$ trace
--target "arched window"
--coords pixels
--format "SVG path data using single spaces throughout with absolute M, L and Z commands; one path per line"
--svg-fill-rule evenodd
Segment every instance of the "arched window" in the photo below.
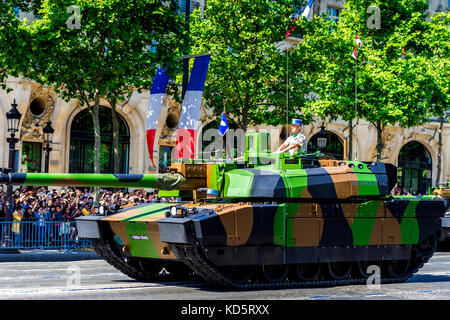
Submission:
M 229 143 L 226 147 L 229 148 L 228 153 L 233 157 L 242 156 L 245 148 L 245 133 L 234 126 L 232 122 L 228 120 L 229 129 L 223 138 L 218 131 L 220 124 L 220 117 L 207 124 L 199 133 L 201 136 L 201 150 L 198 150 L 199 154 L 199 158 L 208 159 L 216 158 L 217 159 L 222 159 L 223 157 L 225 139 L 228 139 Z
M 403 146 L 399 153 L 398 160 L 398 186 L 413 194 L 425 194 L 431 185 L 432 173 L 432 160 L 429 152 L 420 142 L 412 141 Z
M 343 143 L 339 137 L 335 134 L 328 131 L 324 131 L 324 134 L 320 132 L 316 134 L 308 141 L 307 152 L 312 153 L 319 151 L 328 156 L 332 156 L 335 160 L 343 160 L 344 156 L 344 148 Z M 325 142 L 324 137 L 326 140 Z
M 69 172 L 74 173 L 90 173 L 94 172 L 94 130 L 92 117 L 87 108 L 76 115 L 72 123 L 71 129 L 70 144 Z M 101 173 L 113 173 L 113 137 L 112 126 L 111 109 L 107 107 L 101 106 L 99 112 L 99 117 L 101 136 L 100 159 L 100 169 Z M 129 150 L 130 136 L 128 127 L 125 120 L 118 114 L 119 122 L 119 161 L 120 169 L 118 173 L 128 173 Z

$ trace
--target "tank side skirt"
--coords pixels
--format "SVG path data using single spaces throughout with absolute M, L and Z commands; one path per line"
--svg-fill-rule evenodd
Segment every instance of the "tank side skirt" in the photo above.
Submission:
M 198 246 L 173 245 L 170 247 L 175 253 L 177 258 L 181 260 L 198 275 L 210 283 L 229 288 L 242 290 L 257 289 L 272 289 L 306 287 L 329 286 L 356 284 L 363 284 L 367 282 L 367 278 L 348 278 L 341 280 L 330 280 L 296 281 L 292 280 L 272 283 L 262 282 L 248 282 L 244 283 L 235 281 L 224 273 L 220 267 L 212 263 L 205 254 L 205 249 Z M 405 281 L 420 269 L 429 259 L 433 253 L 432 251 L 430 254 L 421 258 L 413 263 L 409 268 L 407 273 L 403 276 L 390 278 L 388 277 L 381 277 L 381 283 L 393 283 Z
M 288 264 L 311 263 L 334 262 L 376 261 L 387 260 L 406 260 L 411 258 L 411 245 L 387 245 L 385 246 L 359 246 L 337 247 L 289 247 L 289 248 L 269 246 L 264 247 L 256 246 L 251 247 L 247 246 L 235 247 L 223 246 L 225 247 L 207 247 L 205 254 L 210 261 L 219 266 L 234 265 L 277 265 Z

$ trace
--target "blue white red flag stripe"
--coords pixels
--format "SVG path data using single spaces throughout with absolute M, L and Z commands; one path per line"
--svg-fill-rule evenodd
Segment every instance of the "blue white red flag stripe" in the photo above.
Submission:
M 175 151 L 175 159 L 192 159 L 195 155 L 195 148 L 197 132 L 199 121 L 200 110 L 204 87 L 209 67 L 210 55 L 206 55 L 204 56 L 196 57 L 194 63 L 186 93 L 182 105 L 176 144 Z
M 155 167 L 154 160 L 154 153 L 157 152 L 154 148 L 154 144 L 156 132 L 157 127 L 166 90 L 170 77 L 163 69 L 158 69 L 156 76 L 152 85 L 147 113 L 146 132 L 147 141 L 147 145 L 151 161 L 153 167 Z

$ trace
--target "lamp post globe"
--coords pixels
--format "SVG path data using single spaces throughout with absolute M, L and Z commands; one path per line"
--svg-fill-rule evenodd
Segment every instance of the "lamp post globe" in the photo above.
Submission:
M 51 125 L 51 121 L 48 121 L 46 126 L 45 126 L 43 130 L 44 134 L 44 140 L 46 144 L 51 144 L 52 142 L 54 131 L 54 130 Z
M 19 125 L 22 114 L 17 110 L 17 104 L 15 100 L 15 98 L 12 104 L 11 103 L 12 108 L 6 114 L 7 121 L 8 127 L 8 132 L 13 133 L 15 133 L 19 131 Z
M 321 129 L 319 133 L 318 132 L 317 145 L 320 149 L 324 149 L 326 147 L 327 143 L 327 139 L 328 135 L 326 131 L 325 130 L 325 126 L 323 125 L 322 124 Z

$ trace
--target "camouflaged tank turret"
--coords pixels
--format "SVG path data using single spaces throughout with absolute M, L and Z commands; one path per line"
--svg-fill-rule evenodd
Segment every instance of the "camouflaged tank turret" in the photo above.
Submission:
M 391 192 L 398 179 L 395 165 L 376 162 L 326 160 L 316 155 L 286 154 L 272 154 L 264 141 L 269 141 L 269 135 L 261 133 L 248 133 L 245 151 L 242 161 L 208 161 L 194 160 L 187 163 L 175 163 L 170 168 L 170 173 L 161 175 L 133 175 L 9 174 L 0 176 L 2 182 L 23 185 L 48 185 L 159 188 L 168 196 L 176 196 L 179 202 L 142 204 L 121 210 L 109 216 L 87 216 L 76 219 L 80 237 L 90 238 L 97 253 L 112 265 L 134 279 L 149 281 L 161 279 L 163 268 L 177 278 L 187 279 L 194 274 L 213 284 L 234 288 L 272 288 L 366 283 L 369 266 L 376 265 L 381 267 L 381 282 L 396 282 L 406 280 L 428 261 L 436 249 L 437 240 L 441 227 L 441 219 L 449 205 L 449 200 L 439 195 L 416 197 L 391 197 Z

